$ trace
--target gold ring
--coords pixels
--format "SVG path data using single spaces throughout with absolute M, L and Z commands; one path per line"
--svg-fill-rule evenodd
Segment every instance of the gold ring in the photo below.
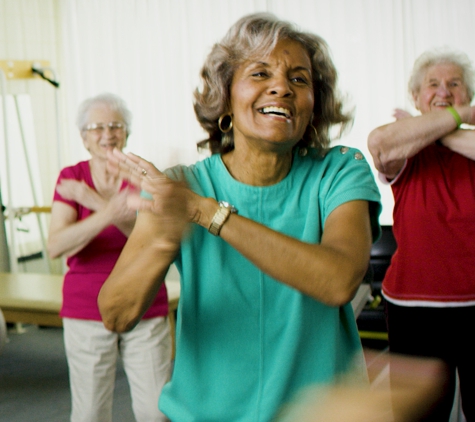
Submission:
M 147 175 L 147 171 L 144 169 L 142 169 L 141 172 L 143 176 L 146 176 Z

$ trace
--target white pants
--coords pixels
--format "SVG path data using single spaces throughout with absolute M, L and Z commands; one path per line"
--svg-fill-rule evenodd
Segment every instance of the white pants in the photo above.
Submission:
M 63 318 L 64 338 L 69 371 L 72 405 L 71 422 L 112 422 L 112 405 L 117 359 L 121 356 L 131 392 L 133 411 L 137 422 L 160 422 L 169 420 L 158 409 L 158 401 L 163 385 L 170 379 L 171 363 L 171 335 L 167 316 L 140 321 L 132 331 L 120 334 L 107 330 L 102 322 L 67 318 Z

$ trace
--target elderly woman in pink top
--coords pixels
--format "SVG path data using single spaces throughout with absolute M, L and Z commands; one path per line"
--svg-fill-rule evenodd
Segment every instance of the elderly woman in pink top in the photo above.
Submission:
M 167 420 L 156 407 L 163 386 L 170 377 L 171 339 L 167 320 L 168 308 L 166 288 L 163 284 L 142 319 L 131 332 L 120 334 L 114 333 L 104 328 L 97 304 L 98 293 L 115 264 L 135 223 L 135 212 L 127 208 L 126 193 L 131 188 L 127 182 L 109 173 L 106 166 L 106 152 L 115 148 L 121 150 L 125 147 L 131 124 L 131 114 L 122 99 L 112 94 L 103 94 L 84 101 L 79 109 L 77 122 L 84 145 L 91 155 L 90 159 L 65 168 L 60 173 L 54 195 L 48 245 L 49 254 L 53 258 L 66 255 L 69 268 L 65 276 L 63 291 L 63 304 L 60 314 L 63 318 L 65 344 L 69 369 L 72 403 L 71 422 L 111 422 L 114 384 L 117 359 L 121 356 L 131 389 L 133 411 L 137 422 Z

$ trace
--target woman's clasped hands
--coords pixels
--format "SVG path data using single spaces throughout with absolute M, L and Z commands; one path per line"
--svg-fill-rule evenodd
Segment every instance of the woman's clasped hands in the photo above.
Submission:
M 110 173 L 115 174 L 128 181 L 139 189 L 135 191 L 129 191 L 127 201 L 128 207 L 141 212 L 148 212 L 154 217 L 154 221 L 160 226 L 160 233 L 179 241 L 182 237 L 188 223 L 193 222 L 195 213 L 194 206 L 196 195 L 187 187 L 185 183 L 172 180 L 159 170 L 150 162 L 132 153 L 125 154 L 117 149 L 108 152 L 107 168 Z

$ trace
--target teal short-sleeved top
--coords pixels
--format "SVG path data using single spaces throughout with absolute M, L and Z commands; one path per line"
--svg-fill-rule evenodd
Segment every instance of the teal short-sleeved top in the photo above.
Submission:
M 181 275 L 181 290 L 176 331 L 176 356 L 172 380 L 164 387 L 160 400 L 160 409 L 173 421 L 181 422 L 202 421 L 270 421 L 283 405 L 305 386 L 330 382 L 349 368 L 355 357 L 361 354 L 361 346 L 351 304 L 340 307 L 327 306 L 268 276 L 219 237 L 215 237 L 202 227 L 193 225 L 189 234 L 183 241 L 175 263 Z M 189 167 L 178 166 L 166 171 L 169 177 L 187 181 L 191 189 L 202 196 L 228 201 L 236 207 L 240 215 L 306 242 L 319 243 L 326 219 L 333 210 L 343 203 L 354 200 L 368 200 L 375 206 L 370 206 L 373 237 L 379 236 L 380 195 L 369 166 L 359 151 L 345 147 L 334 147 L 323 156 L 312 149 L 303 154 L 296 151 L 289 174 L 277 184 L 263 187 L 246 185 L 234 179 L 227 170 L 220 156 L 216 154 Z

